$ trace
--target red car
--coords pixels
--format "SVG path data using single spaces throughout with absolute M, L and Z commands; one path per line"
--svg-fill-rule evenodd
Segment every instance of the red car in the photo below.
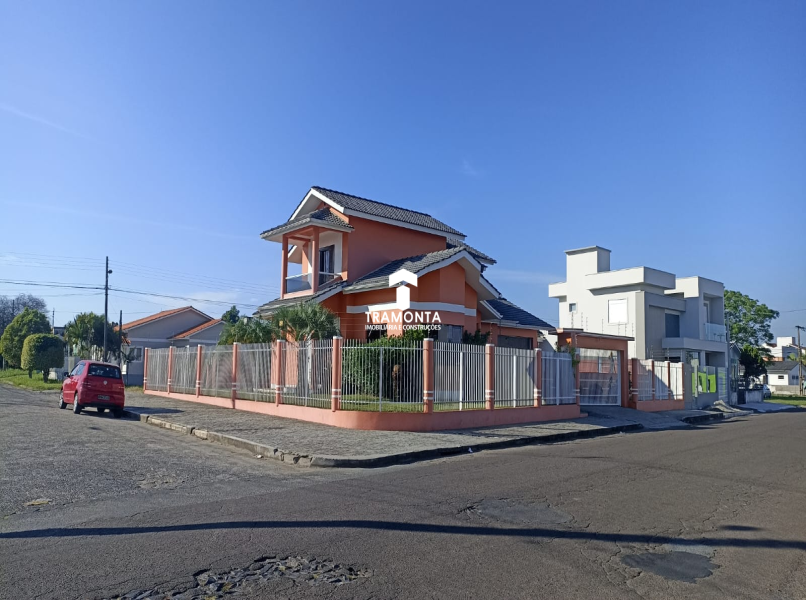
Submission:
M 97 408 L 99 413 L 103 413 L 109 408 L 115 417 L 122 417 L 125 400 L 125 390 L 119 367 L 115 365 L 92 361 L 80 361 L 70 373 L 66 374 L 62 386 L 59 402 L 59 408 L 63 409 L 72 402 L 74 414 L 79 414 L 84 408 L 91 407 Z

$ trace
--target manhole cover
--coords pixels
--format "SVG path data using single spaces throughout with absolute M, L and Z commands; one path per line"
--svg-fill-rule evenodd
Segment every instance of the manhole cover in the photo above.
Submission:
M 626 566 L 650 572 L 665 578 L 692 583 L 697 579 L 705 578 L 711 575 L 716 566 L 706 555 L 682 551 L 674 551 L 666 553 L 646 553 L 623 556 L 622 561 Z
M 567 523 L 573 519 L 571 515 L 552 507 L 546 502 L 533 502 L 508 499 L 486 499 L 467 508 L 463 512 L 472 516 L 479 517 L 490 520 L 515 524 L 535 524 L 539 525 Z

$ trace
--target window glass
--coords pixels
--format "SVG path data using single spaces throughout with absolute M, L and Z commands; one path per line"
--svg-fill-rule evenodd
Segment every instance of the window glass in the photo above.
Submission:
M 577 304 L 575 303 L 569 303 L 569 312 L 576 312 L 577 308 Z
M 70 376 L 76 376 L 80 374 L 82 370 L 84 362 L 79 362 L 70 373 Z
M 608 300 L 608 323 L 628 323 L 627 312 L 627 299 L 619 299 L 617 300 Z
M 119 368 L 116 366 L 96 364 L 91 364 L 88 371 L 88 375 L 108 378 L 113 379 L 121 379 L 121 374 Z
M 669 313 L 665 313 L 665 330 L 666 332 L 665 337 L 674 338 L 680 337 L 680 315 Z

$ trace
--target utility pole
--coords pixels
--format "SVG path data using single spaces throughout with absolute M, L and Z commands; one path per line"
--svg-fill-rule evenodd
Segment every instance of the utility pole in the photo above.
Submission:
M 798 352 L 797 356 L 798 362 L 798 375 L 799 389 L 801 393 L 804 388 L 803 381 L 803 352 L 801 347 L 800 334 L 801 330 L 806 329 L 802 326 L 798 325 L 796 326 L 797 334 L 797 342 Z
M 52 309 L 52 333 L 55 333 L 55 309 L 56 308 Z
M 107 339 L 108 317 L 108 293 L 109 289 L 108 282 L 108 277 L 112 272 L 109 268 L 109 260 L 107 255 L 106 259 L 105 276 L 105 284 L 104 289 L 105 299 L 104 320 L 103 343 L 103 362 L 106 362 L 107 358 Z
M 118 351 L 119 357 L 118 362 L 118 366 L 122 368 L 122 338 L 123 334 L 122 323 L 122 310 L 120 310 L 119 319 L 118 333 L 119 337 Z

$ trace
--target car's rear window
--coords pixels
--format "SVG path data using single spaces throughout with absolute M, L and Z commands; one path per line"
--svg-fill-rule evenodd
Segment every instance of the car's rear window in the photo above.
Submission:
M 88 375 L 108 378 L 113 379 L 120 379 L 121 377 L 120 369 L 115 366 L 91 364 L 88 370 Z

